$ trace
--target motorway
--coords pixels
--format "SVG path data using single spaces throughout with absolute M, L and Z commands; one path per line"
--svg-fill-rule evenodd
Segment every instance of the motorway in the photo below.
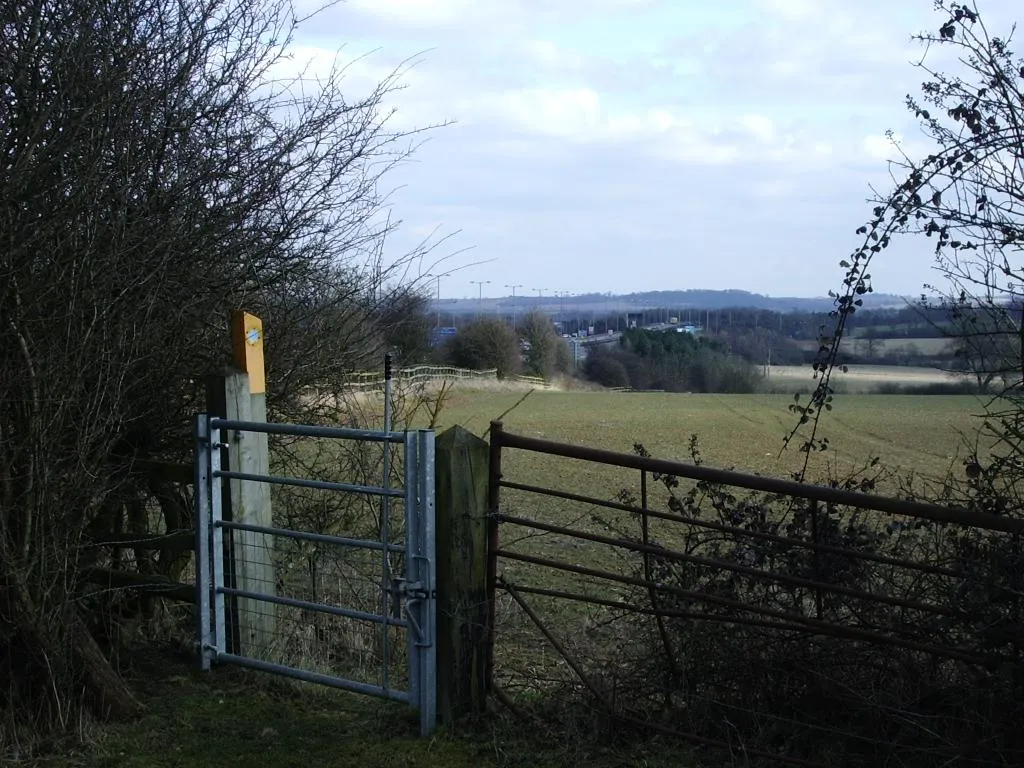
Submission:
M 610 334 L 598 334 L 577 339 L 570 337 L 566 338 L 567 342 L 577 341 L 581 344 L 602 344 L 616 342 L 621 338 L 622 333 L 617 331 Z M 643 326 L 644 329 L 654 331 L 661 331 L 674 329 L 682 326 L 666 323 L 656 323 Z

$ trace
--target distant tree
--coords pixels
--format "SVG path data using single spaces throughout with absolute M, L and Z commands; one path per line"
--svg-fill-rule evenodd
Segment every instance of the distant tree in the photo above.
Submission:
M 625 350 L 617 352 L 616 357 L 625 369 L 627 373 L 630 387 L 637 390 L 645 390 L 657 387 L 657 383 L 653 381 L 648 362 L 636 353 Z
M 623 334 L 619 346 L 597 345 L 592 349 L 584 366 L 584 373 L 590 379 L 609 386 L 624 386 L 606 382 L 619 379 L 621 370 L 625 372 L 630 387 L 637 390 L 660 389 L 672 391 L 725 392 L 749 392 L 755 390 L 759 376 L 755 367 L 737 356 L 728 354 L 721 344 L 674 331 L 662 332 L 639 329 L 631 329 Z
M 682 387 L 677 383 L 668 389 L 680 388 L 689 391 L 737 394 L 755 392 L 760 377 L 757 368 L 741 358 L 723 353 L 706 346 L 697 349 L 688 359 L 683 377 L 680 381 Z
M 1020 386 L 1021 366 L 1021 330 L 1019 323 L 1020 310 L 998 303 L 994 306 L 976 302 L 971 296 L 951 302 L 955 328 L 952 343 L 957 368 L 974 375 L 979 391 L 988 391 L 994 381 L 1006 382 L 1008 386 Z
M 804 362 L 804 353 L 797 343 L 783 334 L 769 328 L 756 328 L 748 327 L 714 335 L 716 341 L 725 345 L 731 354 L 738 356 L 755 365 L 764 365 L 770 352 L 772 363 L 779 365 L 795 365 Z
M 612 353 L 604 352 L 592 352 L 587 358 L 583 367 L 584 375 L 590 380 L 603 386 L 611 388 L 630 387 L 630 377 L 622 361 Z
M 879 339 L 870 336 L 866 338 L 864 346 L 864 354 L 868 361 L 873 362 L 879 355 Z
M 519 369 L 520 351 L 516 336 L 508 324 L 496 318 L 482 318 L 471 323 L 460 329 L 456 335 L 450 339 L 445 348 L 445 356 L 448 362 L 455 366 L 477 370 L 496 369 L 498 378 L 505 378 L 515 373 Z
M 396 291 L 380 309 L 380 325 L 383 338 L 383 346 L 397 354 L 397 362 L 401 365 L 410 365 L 428 360 L 431 354 L 431 334 L 434 318 L 430 311 L 430 299 L 424 292 L 411 288 Z
M 574 365 L 573 353 L 571 351 L 568 344 L 563 339 L 559 338 L 555 348 L 555 352 L 554 369 L 556 373 L 567 374 L 573 371 Z
M 519 326 L 520 335 L 530 345 L 524 355 L 526 371 L 532 375 L 549 379 L 557 373 L 568 373 L 571 362 L 567 346 L 563 338 L 557 333 L 549 316 L 540 310 L 534 309 L 522 317 Z

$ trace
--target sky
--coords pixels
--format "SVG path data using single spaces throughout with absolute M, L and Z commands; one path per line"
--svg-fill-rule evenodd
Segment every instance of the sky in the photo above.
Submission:
M 886 162 L 896 154 L 885 133 L 893 129 L 911 155 L 929 149 L 904 104 L 907 93 L 917 93 L 924 75 L 912 65 L 924 51 L 910 36 L 943 23 L 928 0 L 344 0 L 298 28 L 293 63 L 310 73 L 340 63 L 354 92 L 363 91 L 400 68 L 402 88 L 388 95 L 394 128 L 429 128 L 410 161 L 388 173 L 389 213 L 402 224 L 385 246 L 394 259 L 430 236 L 438 246 L 416 270 L 444 298 L 519 295 L 690 289 L 741 289 L 773 296 L 823 296 L 843 279 L 838 263 L 859 245 L 854 231 L 870 216 L 871 185 L 886 191 L 892 184 Z M 875 291 L 915 296 L 937 279 L 927 242 L 899 241 L 872 268 Z M 1016 0 L 978 0 L 990 29 L 1008 31 Z

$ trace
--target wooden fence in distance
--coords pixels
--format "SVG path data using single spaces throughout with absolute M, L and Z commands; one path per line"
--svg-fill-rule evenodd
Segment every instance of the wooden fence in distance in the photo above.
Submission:
M 421 365 L 394 371 L 393 382 L 410 385 L 435 381 L 498 381 L 497 369 L 475 370 L 446 366 Z M 350 373 L 343 382 L 346 389 L 357 392 L 370 391 L 383 391 L 385 382 L 383 374 L 379 372 Z M 518 374 L 509 377 L 508 381 L 523 383 L 539 388 L 547 389 L 550 385 L 544 378 Z

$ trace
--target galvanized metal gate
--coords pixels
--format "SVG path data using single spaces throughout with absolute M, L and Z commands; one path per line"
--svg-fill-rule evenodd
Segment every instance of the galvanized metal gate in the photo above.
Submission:
M 214 664 L 238 665 L 305 681 L 406 702 L 419 711 L 421 734 L 430 734 L 436 723 L 436 628 L 434 432 L 427 430 L 387 432 L 303 425 L 234 421 L 201 414 L 196 420 L 196 573 L 198 616 L 198 643 L 203 670 Z M 379 558 L 376 610 L 368 611 L 330 599 L 308 600 L 280 594 L 273 583 L 262 590 L 231 582 L 231 538 L 240 536 L 257 537 L 262 541 L 280 539 L 294 546 L 331 547 Z M 290 610 L 336 617 L 373 628 L 382 653 L 376 681 L 363 680 L 297 662 L 288 653 L 260 654 L 233 647 L 228 620 L 232 600 L 273 607 L 267 610 Z M 378 498 L 382 509 L 374 538 L 353 538 L 313 531 L 289 529 L 228 520 L 222 500 L 225 480 L 305 488 Z M 384 474 L 380 486 L 230 471 L 222 467 L 222 453 L 234 443 L 229 437 L 247 433 L 317 438 L 381 445 Z M 391 636 L 405 634 L 404 686 L 395 687 L 390 660 L 403 649 L 394 645 Z M 404 481 L 401 488 L 390 487 L 389 456 L 393 445 L 399 445 Z M 391 502 L 404 507 L 404 531 L 390 531 L 388 507 Z

